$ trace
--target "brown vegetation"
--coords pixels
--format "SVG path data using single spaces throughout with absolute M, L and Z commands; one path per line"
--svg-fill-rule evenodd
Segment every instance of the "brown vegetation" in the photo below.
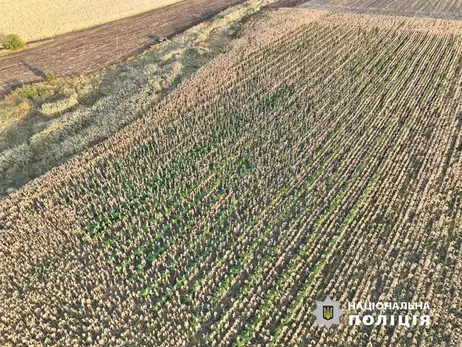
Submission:
M 389 346 L 432 345 L 458 346 L 462 343 L 460 309 L 461 305 L 462 155 L 462 129 L 456 123 L 462 95 L 462 39 L 457 23 L 419 22 L 319 12 L 285 10 L 269 13 L 265 21 L 248 23 L 252 30 L 235 44 L 230 52 L 215 59 L 147 112 L 145 116 L 103 143 L 45 175 L 0 202 L 0 313 L 0 345 L 148 345 L 191 346 L 260 345 L 309 346 L 366 343 Z M 325 294 L 342 301 L 368 301 L 373 295 L 382 301 L 430 301 L 432 326 L 405 331 L 398 326 L 342 326 L 332 331 L 316 326 L 310 311 Z
M 403 16 L 422 17 L 427 17 L 447 19 L 462 19 L 462 0 L 311 0 L 304 3 L 303 7 L 321 9 L 333 11 L 345 11 L 359 13 L 368 13 Z

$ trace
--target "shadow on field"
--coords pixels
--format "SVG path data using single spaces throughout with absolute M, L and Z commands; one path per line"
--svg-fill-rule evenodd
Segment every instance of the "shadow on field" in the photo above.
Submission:
M 22 62 L 23 66 L 24 66 L 30 71 L 38 77 L 39 77 L 45 80 L 46 78 L 46 74 L 40 69 L 29 64 L 25 62 Z

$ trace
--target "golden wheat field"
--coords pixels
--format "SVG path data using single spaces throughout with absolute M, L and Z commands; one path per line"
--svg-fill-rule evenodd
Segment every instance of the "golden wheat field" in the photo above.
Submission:
M 12 33 L 19 34 L 25 41 L 31 41 L 50 37 L 72 31 L 108 22 L 144 12 L 159 7 L 181 1 L 178 0 L 97 0 L 0 0 L 0 12 L 1 16 L 0 25 L 0 34 L 8 34 Z

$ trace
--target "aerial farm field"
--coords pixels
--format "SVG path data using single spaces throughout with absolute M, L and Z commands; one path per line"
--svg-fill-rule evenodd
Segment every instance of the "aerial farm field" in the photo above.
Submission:
M 112 64 L 120 62 L 137 55 L 157 43 L 159 37 L 170 37 L 208 19 L 219 12 L 233 5 L 244 2 L 244 0 L 188 0 L 177 2 L 146 12 L 104 24 L 81 31 L 67 33 L 32 45 L 24 50 L 16 52 L 4 52 L 0 56 L 0 98 L 16 87 L 27 83 L 45 81 L 47 73 L 52 73 L 57 77 L 81 75 L 96 72 Z M 259 4 L 270 0 L 248 0 L 249 4 Z M 90 8 L 90 4 L 98 2 L 88 0 L 85 6 L 86 9 Z M 11 19 L 13 16 L 10 12 L 5 18 Z M 124 4 L 131 4 L 131 1 L 125 1 Z
M 462 19 L 462 0 L 313 0 L 306 1 L 303 7 L 308 7 L 322 9 L 327 9 L 337 11 L 352 11 L 358 13 L 378 13 L 392 15 L 426 17 L 452 19 Z
M 218 54 L 228 50 L 227 43 L 240 35 L 243 20 L 256 12 L 268 0 L 253 0 L 227 8 L 209 20 L 204 21 L 179 34 L 171 36 L 168 41 L 149 44 L 149 48 L 141 54 L 115 65 L 88 75 L 67 77 L 35 84 L 27 84 L 12 91 L 0 101 L 0 195 L 8 193 L 95 144 L 100 142 L 141 116 L 187 77 Z M 120 54 L 125 54 L 129 45 L 138 45 L 133 40 L 115 52 L 106 47 L 103 52 L 92 45 L 81 45 L 80 50 L 86 51 L 94 49 L 102 54 L 93 59 L 90 54 L 85 56 L 85 60 L 77 65 L 60 61 L 68 71 L 79 71 L 80 67 L 93 68 L 105 60 L 104 56 L 114 59 Z M 132 37 L 137 35 L 129 31 L 134 29 L 147 30 L 142 24 L 147 23 L 154 17 L 151 13 L 140 22 L 128 17 L 131 23 L 124 24 L 124 29 Z M 199 19 L 204 8 L 196 9 L 189 3 L 191 11 L 182 18 L 186 23 L 197 14 Z M 179 20 L 169 21 L 167 17 L 162 17 L 167 30 L 178 25 L 185 25 Z M 9 65 L 0 75 L 16 77 L 14 65 Z M 209 9 L 229 3 L 225 0 L 211 3 Z M 34 56 L 44 58 L 53 67 L 53 60 L 35 51 Z M 84 36 L 92 35 L 93 29 L 84 32 Z M 105 35 L 99 32 L 99 39 L 104 40 Z M 107 34 L 117 33 L 111 29 Z M 73 55 L 72 49 L 66 54 Z M 169 11 L 173 19 L 175 14 Z
M 0 3 L 0 12 L 1 16 L 0 25 L 0 33 L 7 34 L 12 33 L 19 34 L 24 40 L 29 41 L 37 40 L 47 38 L 72 31 L 89 27 L 130 16 L 174 3 L 181 0 L 101 0 L 97 1 L 87 0 L 2 0 Z
M 0 345 L 127 346 L 462 346 L 462 236 L 462 22 L 281 8 L 250 20 L 241 36 L 228 52 L 215 58 L 116 135 L 44 175 L 0 201 Z M 348 302 L 430 302 L 431 326 L 369 325 L 348 325 Z M 335 329 L 317 325 L 312 311 L 327 295 L 341 302 L 345 316 Z

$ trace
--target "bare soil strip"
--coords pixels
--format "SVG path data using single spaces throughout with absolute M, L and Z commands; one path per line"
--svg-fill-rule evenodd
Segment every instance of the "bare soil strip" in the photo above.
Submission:
M 138 15 L 102 25 L 89 29 L 59 36 L 36 47 L 20 52 L 0 57 L 0 96 L 15 87 L 27 83 L 41 81 L 45 79 L 47 72 L 52 72 L 57 76 L 65 76 L 91 73 L 141 52 L 155 43 L 160 35 L 167 37 L 184 30 L 196 24 L 230 6 L 243 2 L 243 0 L 188 0 L 174 4 Z

